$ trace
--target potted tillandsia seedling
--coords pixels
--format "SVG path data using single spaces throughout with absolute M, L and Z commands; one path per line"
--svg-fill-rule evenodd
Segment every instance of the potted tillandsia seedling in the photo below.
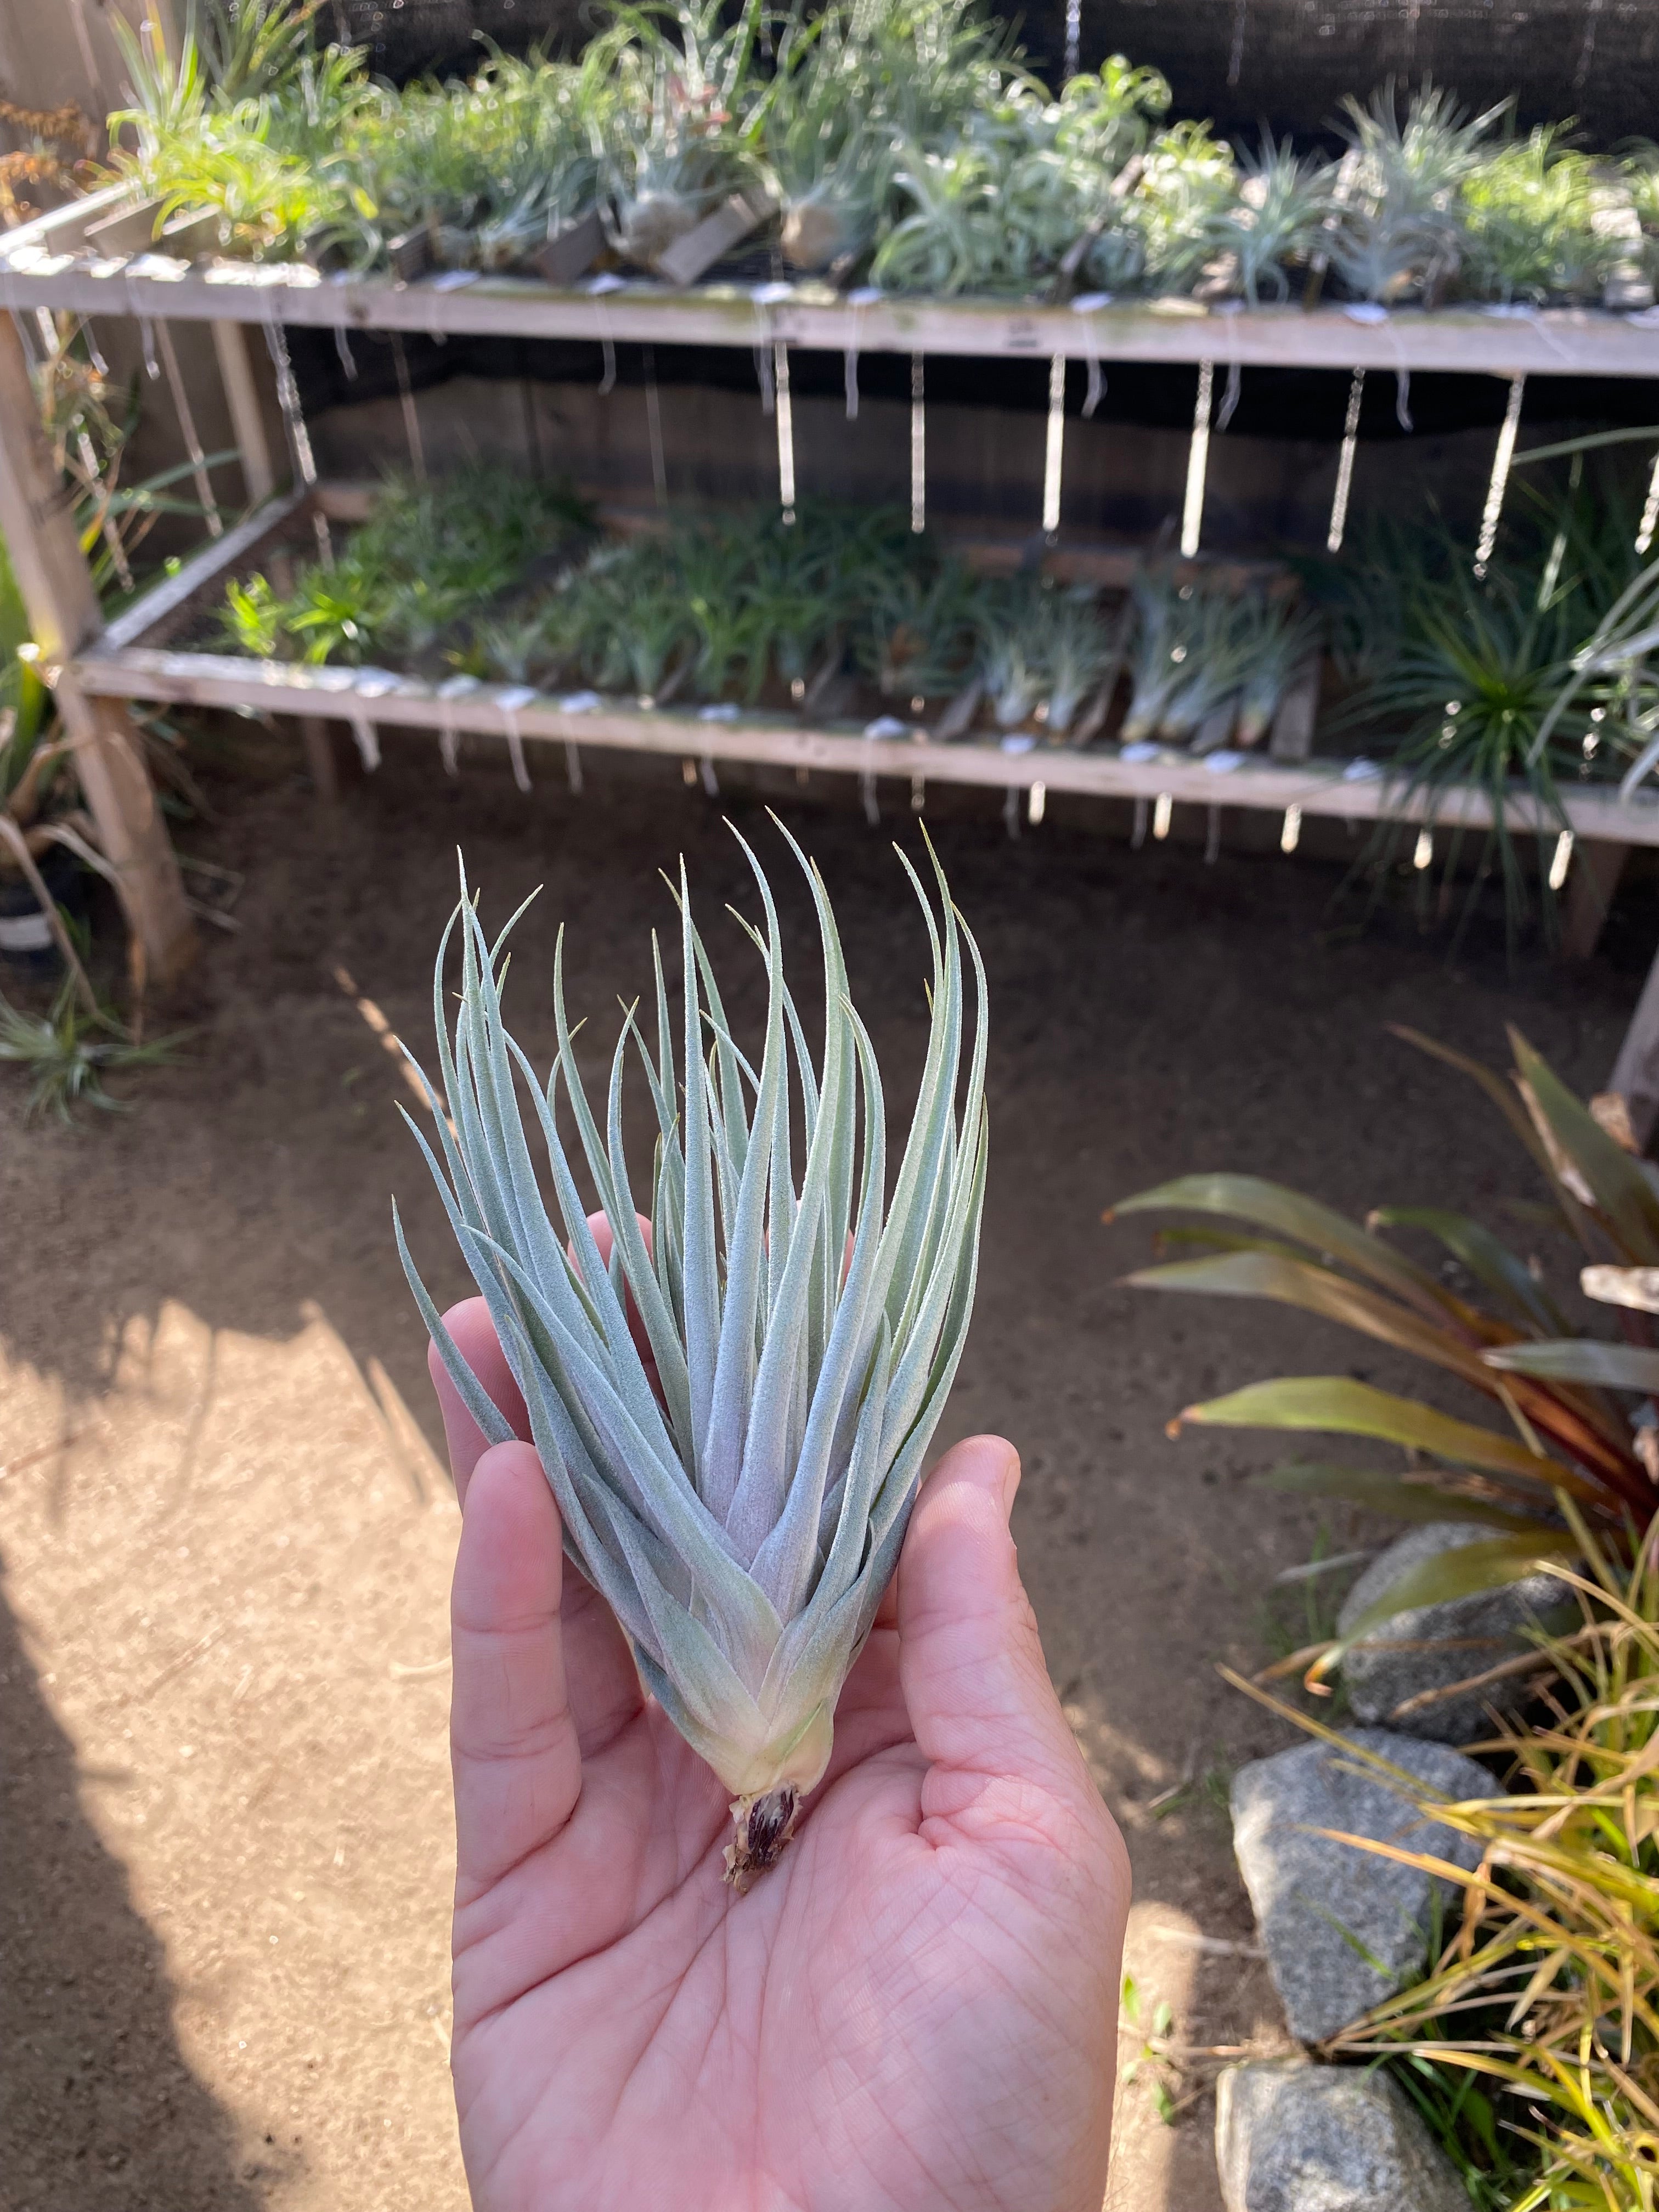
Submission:
M 587 1100 L 565 1003 L 561 945 L 552 980 L 558 1051 L 544 1089 L 503 1024 L 506 930 L 492 944 L 466 887 L 440 945 L 434 993 L 441 1091 L 426 1086 L 440 1155 L 409 1115 L 520 1389 L 571 1552 L 628 1634 L 644 1684 L 732 1795 L 727 1877 L 740 1892 L 776 1859 L 830 1759 L 836 1701 L 896 1564 L 927 1449 L 960 1358 L 972 1306 L 987 1155 L 984 970 L 935 860 L 938 913 L 909 864 L 933 947 L 929 1041 L 909 1134 L 889 1191 L 883 1082 L 869 1036 L 853 1007 L 834 915 L 818 872 L 788 838 L 810 887 L 821 937 L 824 1012 L 822 1057 L 815 1069 L 784 969 L 781 926 L 769 883 L 750 850 L 764 926 L 748 929 L 767 975 L 763 1047 L 751 1058 L 734 1041 L 682 871 L 678 895 L 684 1011 L 679 1061 L 660 956 L 656 958 L 654 1045 L 628 1013 L 613 1057 L 603 1129 Z M 512 1428 L 465 1363 L 415 1267 L 399 1223 L 396 1231 L 412 1290 L 457 1392 L 492 1443 L 508 1440 Z M 657 1132 L 647 1215 L 639 1212 L 623 1139 L 623 1073 L 636 1054 Z M 612 1243 L 601 1255 L 561 1131 L 562 1088 Z M 522 1116 L 527 1097 L 552 1187 L 550 1211 Z M 459 933 L 462 989 L 451 1033 L 447 958 Z M 969 1040 L 963 955 L 975 979 Z

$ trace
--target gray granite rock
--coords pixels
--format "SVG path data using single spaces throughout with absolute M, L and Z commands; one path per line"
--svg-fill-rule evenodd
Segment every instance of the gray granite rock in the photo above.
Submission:
M 1374 1838 L 1474 1868 L 1479 1845 L 1437 1822 L 1425 1821 L 1387 1781 L 1319 1741 L 1242 1767 L 1231 1790 L 1235 1850 L 1291 2033 L 1304 2044 L 1322 2041 L 1419 1973 L 1426 1960 L 1437 1888 L 1445 1910 L 1455 1913 L 1462 1899 L 1451 1884 L 1312 1831 L 1331 1829 Z M 1382 1730 L 1360 1729 L 1348 1737 L 1454 1799 L 1493 1796 L 1499 1787 L 1484 1768 L 1445 1746 Z
M 1489 1709 L 1512 1710 L 1523 1694 L 1524 1677 L 1516 1677 L 1395 1718 L 1395 1709 L 1407 1698 L 1464 1680 L 1529 1648 L 1525 1629 L 1561 1612 L 1562 1585 L 1541 1574 L 1519 1583 L 1394 1615 L 1352 1647 L 1342 1661 L 1342 1678 L 1356 1718 L 1443 1742 L 1461 1744 L 1492 1733 Z M 1447 1551 L 1491 1539 L 1494 1531 L 1479 1523 L 1449 1522 L 1417 1526 L 1389 1545 L 1355 1582 L 1339 1614 L 1338 1634 L 1344 1634 L 1401 1576 Z
M 1468 2199 L 1457 2174 L 1395 2084 L 1385 2074 L 1294 2062 L 1255 2062 L 1226 2068 L 1218 2078 L 1217 2095 L 1217 2160 L 1225 2212 L 1468 2212 Z

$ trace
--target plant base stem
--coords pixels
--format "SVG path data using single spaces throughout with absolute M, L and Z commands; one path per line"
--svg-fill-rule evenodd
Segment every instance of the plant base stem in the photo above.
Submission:
M 760 1796 L 733 1801 L 730 1808 L 735 1826 L 735 1838 L 725 1850 L 725 1878 L 740 1895 L 744 1894 L 756 1878 L 777 1863 L 790 1838 L 799 1807 L 800 1793 L 793 1784 L 787 1784 Z

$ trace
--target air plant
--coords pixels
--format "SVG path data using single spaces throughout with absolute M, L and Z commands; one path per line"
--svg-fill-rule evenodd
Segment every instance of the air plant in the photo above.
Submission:
M 972 656 L 978 586 L 965 564 L 953 556 L 940 556 L 930 540 L 907 540 L 899 556 L 874 567 L 868 580 L 866 610 L 857 643 L 860 659 L 884 696 L 898 699 L 944 696 L 957 692 L 967 676 Z
M 1395 667 L 1355 702 L 1356 716 L 1407 724 L 1393 757 L 1403 793 L 1421 794 L 1431 817 L 1443 793 L 1474 784 L 1491 799 L 1494 820 L 1486 836 L 1502 874 L 1511 927 L 1525 916 L 1530 904 L 1516 840 L 1506 817 L 1512 788 L 1518 782 L 1533 799 L 1540 850 L 1568 825 L 1559 787 L 1578 766 L 1584 738 L 1595 731 L 1589 700 L 1559 724 L 1549 744 L 1535 745 L 1544 718 L 1569 673 L 1583 635 L 1559 602 L 1541 610 L 1502 571 L 1480 584 L 1455 571 L 1444 592 L 1408 604 L 1407 634 Z M 1479 891 L 1478 873 L 1465 905 L 1466 917 Z M 1455 838 L 1447 851 L 1449 871 L 1457 854 Z
M 1268 732 L 1286 689 L 1321 647 L 1322 623 L 1317 611 L 1284 598 L 1268 599 L 1248 594 L 1240 603 L 1253 622 L 1254 632 L 1249 641 L 1249 663 L 1240 694 L 1236 739 L 1244 748 L 1255 747 Z
M 264 574 L 255 574 L 244 582 L 233 579 L 227 587 L 226 603 L 219 616 L 219 625 L 226 642 L 239 653 L 265 660 L 278 658 L 286 629 L 286 607 Z
M 1470 118 L 1443 89 L 1426 84 L 1409 98 L 1402 122 L 1392 80 L 1368 104 L 1347 100 L 1346 131 L 1352 151 L 1352 173 L 1331 244 L 1332 260 L 1347 289 L 1358 298 L 1390 305 L 1419 295 L 1431 299 L 1457 274 L 1462 257 L 1461 193 L 1507 102 Z
M 523 1399 L 572 1553 L 627 1632 L 643 1680 L 674 1725 L 731 1793 L 734 1828 L 726 1871 L 739 1892 L 776 1860 L 830 1756 L 836 1703 L 896 1564 L 927 1447 L 959 1361 L 971 1310 L 987 1153 L 984 972 L 935 862 L 941 908 L 937 920 L 913 870 L 933 951 L 929 1045 L 909 1134 L 888 1198 L 883 1084 L 872 1045 L 852 1005 L 834 916 L 817 872 L 789 838 L 811 889 L 822 940 L 825 1014 L 822 1060 L 815 1071 L 783 969 L 781 932 L 769 886 L 751 852 L 765 926 L 750 931 L 768 975 L 764 1049 L 752 1060 L 734 1042 L 682 872 L 679 897 L 684 1016 L 680 1066 L 659 957 L 654 1050 L 628 1015 L 613 1058 L 604 1129 L 588 1103 L 565 1005 L 562 949 L 553 972 L 558 1053 L 544 1091 L 502 1023 L 503 934 L 492 946 L 466 888 L 440 946 L 434 994 L 442 1095 L 427 1086 L 442 1162 L 410 1118 Z M 654 1108 L 657 1144 L 645 1233 L 624 1148 L 622 1091 L 630 1048 L 637 1051 Z M 492 1443 L 511 1428 L 462 1358 L 413 1266 L 399 1224 L 397 1237 L 415 1297 L 459 1394 Z M 591 1231 L 558 1122 L 562 1085 L 611 1237 L 608 1259 Z M 556 1226 L 544 1201 L 521 1115 L 522 1078 L 548 1157 Z M 459 927 L 463 988 L 451 1041 L 445 965 Z M 965 1047 L 963 945 L 976 978 L 974 1040 Z M 805 1125 L 797 1135 L 791 1095 L 799 1086 Z
M 104 1087 L 105 1074 L 138 1066 L 174 1064 L 179 1036 L 141 1041 L 134 1038 L 111 1012 L 83 1003 L 78 978 L 73 973 L 64 981 L 46 1015 L 26 1013 L 0 997 L 0 1063 L 11 1063 L 27 1072 L 30 1085 L 26 1109 L 28 1116 L 50 1115 L 66 1127 L 72 1125 L 76 1109 L 82 1105 L 112 1113 L 128 1109 Z
M 1108 624 L 1103 617 L 1095 592 L 1085 586 L 1049 591 L 1045 656 L 1047 667 L 1046 725 L 1050 732 L 1060 736 L 1069 732 L 1083 703 L 1114 678 L 1122 654 L 1122 624 Z
M 228 103 L 279 96 L 294 86 L 311 51 L 311 25 L 324 0 L 189 0 L 185 15 L 186 33 L 194 40 L 207 80 L 218 97 Z
M 1561 128 L 1540 127 L 1484 155 L 1462 181 L 1461 207 L 1467 242 L 1468 277 L 1472 288 L 1506 301 L 1599 298 L 1607 278 L 1629 252 L 1626 242 L 1599 219 L 1606 191 L 1595 161 L 1564 145 Z
M 1335 167 L 1316 157 L 1301 156 L 1264 128 L 1258 151 L 1238 154 L 1237 198 L 1218 211 L 1210 222 L 1207 242 L 1212 253 L 1226 257 L 1233 284 L 1252 307 L 1259 303 L 1265 286 L 1269 297 L 1282 301 L 1289 296 L 1287 266 L 1304 262 L 1314 250 L 1332 207 Z
M 1237 599 L 1218 591 L 1195 589 L 1192 599 L 1185 604 L 1189 619 L 1182 629 L 1183 679 L 1167 694 L 1158 724 L 1158 736 L 1176 742 L 1197 737 L 1212 717 L 1224 717 L 1228 735 L 1261 640 L 1260 602 L 1246 595 Z
M 567 643 L 572 662 L 603 690 L 630 692 L 660 703 L 671 697 L 695 663 L 700 642 L 672 542 L 643 538 L 623 547 L 600 547 L 572 578 L 550 611 L 550 623 Z
M 1048 687 L 1042 614 L 1045 595 L 1040 577 L 1021 576 L 992 582 L 981 588 L 976 621 L 979 640 L 977 671 L 999 726 L 1008 730 L 1031 718 Z
M 757 148 L 765 118 L 766 100 L 757 96 L 754 72 L 762 0 L 748 0 L 734 23 L 722 23 L 720 0 L 683 0 L 671 18 L 678 45 L 654 9 L 647 6 L 619 8 L 611 35 L 621 93 L 607 149 L 607 204 L 611 214 L 613 241 L 625 258 L 649 268 L 720 202 L 744 185 L 764 182 Z
M 764 155 L 782 204 L 781 252 L 791 266 L 812 272 L 850 263 L 872 243 L 891 191 L 892 139 L 867 98 L 866 54 L 854 18 L 828 10 L 809 26 L 792 21 L 779 52 L 775 90 L 765 124 Z
M 1173 701 L 1192 677 L 1190 660 L 1197 625 L 1196 586 L 1178 586 L 1167 573 L 1142 570 L 1131 581 L 1131 599 L 1135 613 L 1135 635 L 1130 657 L 1131 700 L 1120 734 L 1124 742 L 1144 741 L 1158 731 Z

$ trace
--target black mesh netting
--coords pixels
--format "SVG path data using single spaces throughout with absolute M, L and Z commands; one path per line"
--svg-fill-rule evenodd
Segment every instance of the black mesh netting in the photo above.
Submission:
M 1211 117 L 1225 131 L 1251 132 L 1261 119 L 1306 137 L 1320 131 L 1346 93 L 1365 94 L 1385 81 L 1432 77 L 1481 106 L 1516 94 L 1523 122 L 1577 117 L 1589 139 L 1607 146 L 1632 134 L 1659 134 L 1659 0 L 1074 0 L 1081 60 L 1091 65 L 1114 50 L 1162 69 L 1171 81 L 1177 112 Z M 477 55 L 477 34 L 519 50 L 541 40 L 559 46 L 579 42 L 593 18 L 592 0 L 328 0 L 324 17 L 334 34 L 368 48 L 375 69 L 394 78 L 465 68 Z M 1031 0 L 1016 13 L 1032 58 L 1053 73 L 1060 68 L 1066 40 L 1067 0 Z

